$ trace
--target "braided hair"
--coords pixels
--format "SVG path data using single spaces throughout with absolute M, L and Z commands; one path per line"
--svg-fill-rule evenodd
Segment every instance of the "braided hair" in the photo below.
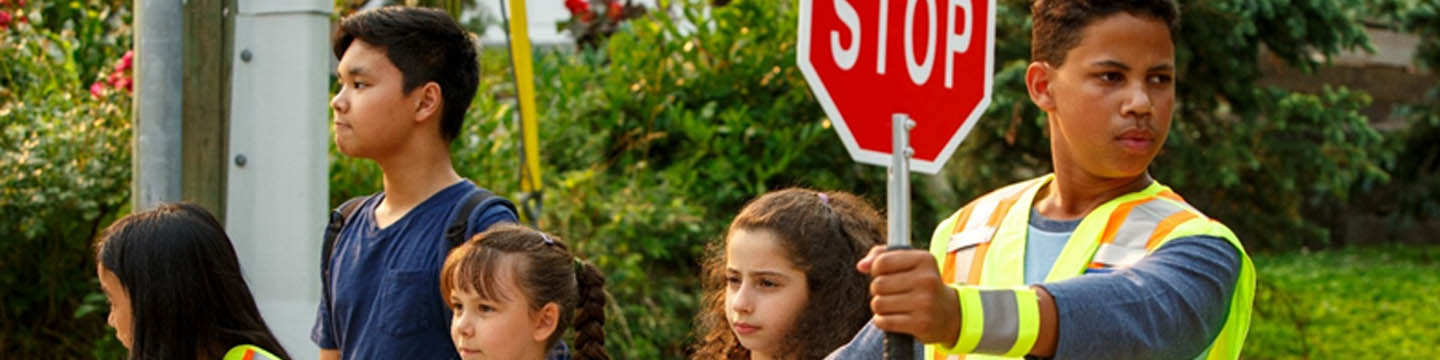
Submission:
M 572 328 L 576 331 L 572 358 L 579 360 L 606 360 L 610 358 L 604 347 L 604 329 L 606 298 L 604 287 L 605 279 L 594 265 L 573 256 L 565 243 L 555 236 L 513 224 L 497 224 L 453 250 L 442 267 L 440 280 L 442 297 L 448 302 L 453 292 L 459 290 L 472 290 L 482 298 L 499 298 L 501 266 L 516 266 L 518 286 L 527 299 L 532 310 L 538 310 L 551 302 L 560 306 L 556 330 L 546 341 L 545 348 L 551 350 L 560 339 L 566 329 Z M 501 261 L 508 257 L 519 257 L 514 261 Z

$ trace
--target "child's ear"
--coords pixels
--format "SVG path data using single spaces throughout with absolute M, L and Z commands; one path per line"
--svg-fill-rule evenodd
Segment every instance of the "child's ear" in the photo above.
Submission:
M 548 303 L 538 311 L 536 325 L 532 335 L 534 341 L 542 343 L 557 331 L 559 312 L 558 304 L 551 302 Z
M 442 110 L 442 102 L 443 100 L 440 86 L 435 82 L 428 82 L 417 89 L 420 92 L 418 101 L 416 104 L 416 114 L 415 121 L 420 122 L 425 120 L 438 113 Z
M 1056 74 L 1055 69 L 1048 64 L 1043 62 L 1036 61 L 1029 64 L 1027 68 L 1025 81 L 1029 97 L 1039 108 L 1046 112 L 1054 112 L 1056 108 L 1055 101 L 1050 87 L 1052 79 Z

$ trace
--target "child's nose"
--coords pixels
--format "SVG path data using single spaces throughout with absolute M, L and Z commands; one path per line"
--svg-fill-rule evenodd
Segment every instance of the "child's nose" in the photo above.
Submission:
M 1137 117 L 1148 116 L 1154 110 L 1150 93 L 1143 85 L 1131 90 L 1131 96 L 1126 102 L 1123 114 Z
M 742 286 L 740 290 L 733 294 L 730 304 L 731 310 L 740 313 L 751 313 L 754 309 L 754 297 L 753 292 L 749 291 L 746 287 Z
M 344 99 L 345 93 L 343 90 L 334 96 L 330 102 L 330 106 L 335 112 L 340 113 L 344 113 L 348 111 L 348 99 Z
M 466 338 L 474 336 L 474 330 L 473 321 L 467 316 L 461 316 L 456 318 L 454 323 L 452 326 L 452 333 L 458 337 L 462 338 Z

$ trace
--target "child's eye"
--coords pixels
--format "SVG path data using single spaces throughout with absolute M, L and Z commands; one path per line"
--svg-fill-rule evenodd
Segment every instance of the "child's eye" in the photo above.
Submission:
M 1096 75 L 1101 80 L 1108 83 L 1114 83 L 1123 80 L 1123 75 L 1118 72 L 1104 72 Z
M 758 282 L 760 286 L 763 287 L 769 288 L 778 287 L 779 285 L 778 283 L 770 280 L 762 280 Z
M 368 84 L 360 82 L 354 82 L 352 86 L 356 89 L 360 89 L 368 86 Z
M 739 277 L 735 276 L 727 276 L 726 278 L 726 282 L 731 285 L 738 285 L 741 283 L 741 279 Z
M 1151 75 L 1148 80 L 1152 84 L 1161 85 L 1170 84 L 1173 80 L 1170 75 Z
M 450 307 L 452 311 L 457 313 L 462 312 L 464 308 L 462 304 L 458 303 L 456 303 L 451 305 L 451 307 Z
M 488 305 L 482 305 L 479 305 L 478 310 L 482 312 L 493 312 L 497 310 L 493 307 Z

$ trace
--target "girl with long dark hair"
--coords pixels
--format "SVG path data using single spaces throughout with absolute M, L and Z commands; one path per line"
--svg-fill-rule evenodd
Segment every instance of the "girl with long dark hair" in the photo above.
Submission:
M 234 348 L 249 349 L 254 358 L 290 358 L 264 321 L 243 276 L 236 252 L 220 224 L 209 212 L 193 204 L 175 203 L 132 214 L 117 221 L 105 230 L 96 243 L 97 275 L 110 304 L 108 323 L 116 330 L 116 336 L 129 351 L 129 359 L 219 359 Z

